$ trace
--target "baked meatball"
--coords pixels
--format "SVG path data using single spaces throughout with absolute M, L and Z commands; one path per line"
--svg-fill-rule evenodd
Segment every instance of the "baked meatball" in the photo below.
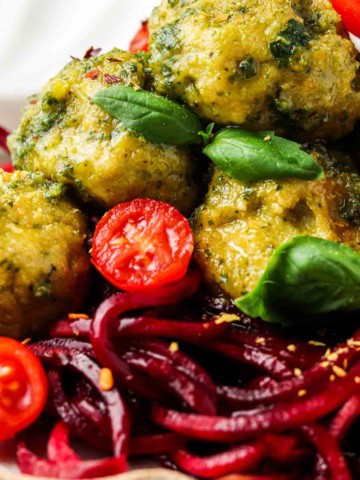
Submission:
M 360 86 L 359 63 L 356 59 L 356 50 L 344 31 L 338 15 L 332 7 L 329 0 L 274 0 L 267 2 L 260 0 L 163 0 L 160 7 L 154 10 L 150 23 L 152 53 L 150 63 L 154 73 L 156 89 L 160 92 L 182 100 L 202 116 L 219 124 L 231 124 L 242 125 L 249 129 L 264 130 L 274 129 L 285 135 L 293 135 L 299 139 L 338 138 L 352 130 L 355 122 L 360 116 Z
M 19 171 L 12 174 L 5 173 L 0 171 L 0 335 L 14 337 L 22 339 L 28 336 L 36 336 L 44 332 L 52 321 L 79 307 L 83 300 L 87 290 L 90 262 L 84 244 L 87 231 L 86 219 L 78 209 L 63 197 L 63 190 L 60 184 L 46 181 L 40 174 L 31 174 Z
M 9 144 L 16 168 L 41 172 L 49 179 L 70 184 L 76 189 L 84 200 L 90 200 L 105 208 L 110 208 L 119 203 L 138 198 L 153 198 L 170 203 L 186 213 L 192 210 L 197 197 L 197 191 L 192 179 L 194 163 L 187 149 L 151 144 L 143 138 L 127 131 L 121 123 L 92 101 L 92 97 L 99 91 L 116 83 L 130 85 L 136 88 L 145 87 L 147 79 L 146 68 L 146 55 L 134 55 L 116 49 L 106 54 L 93 58 L 72 61 L 55 77 L 48 82 L 41 94 L 30 99 L 18 130 L 10 137 Z
M 360 250 L 360 176 L 352 169 L 349 156 L 328 152 L 322 143 L 317 143 L 312 154 L 322 165 L 326 172 L 325 178 L 317 181 L 305 181 L 294 179 L 254 182 L 246 184 L 231 178 L 215 169 L 204 204 L 196 211 L 193 225 L 196 245 L 196 259 L 202 270 L 209 285 L 216 291 L 217 286 L 232 298 L 236 298 L 252 290 L 258 281 L 275 249 L 296 235 L 305 234 L 347 244 L 356 250 Z

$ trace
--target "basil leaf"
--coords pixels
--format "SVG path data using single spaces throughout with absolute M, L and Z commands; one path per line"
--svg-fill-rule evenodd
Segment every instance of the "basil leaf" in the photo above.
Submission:
M 235 301 L 237 307 L 247 314 L 253 317 L 259 317 L 266 321 L 287 324 L 292 324 L 306 320 L 303 316 L 315 316 L 341 311 L 346 312 L 360 310 L 360 254 L 345 245 L 305 235 L 300 235 L 276 249 L 268 264 L 267 268 L 253 291 Z
M 244 182 L 292 177 L 307 180 L 315 180 L 323 177 L 323 170 L 312 157 L 301 149 L 299 144 L 276 136 L 273 132 L 252 132 L 236 128 L 227 128 L 220 131 L 209 145 L 205 147 L 203 151 L 220 169 L 231 177 Z
M 153 143 L 162 143 L 170 145 L 187 145 L 201 143 L 201 140 L 198 134 L 202 127 L 199 117 L 195 114 L 179 104 L 169 100 L 155 93 L 149 92 L 142 90 L 136 90 L 127 86 L 116 85 L 98 92 L 93 98 L 94 102 L 100 106 L 122 123 L 127 129 L 140 135 Z

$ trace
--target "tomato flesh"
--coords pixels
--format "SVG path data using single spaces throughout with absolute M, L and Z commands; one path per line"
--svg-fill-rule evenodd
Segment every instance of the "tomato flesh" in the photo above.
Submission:
M 130 52 L 136 53 L 140 51 L 143 51 L 148 52 L 149 50 L 149 37 L 150 35 L 148 27 L 148 22 L 146 21 L 141 23 L 143 24 L 142 25 L 131 42 L 130 45 Z
M 360 37 L 360 0 L 331 0 L 334 8 L 341 16 L 344 24 L 348 31 L 359 37 Z
M 12 164 L 11 163 L 7 163 L 3 165 L 0 165 L 0 168 L 6 172 L 10 173 L 14 172 L 14 168 Z
M 188 220 L 171 205 L 153 200 L 139 199 L 131 202 L 120 204 L 108 212 L 97 225 L 94 236 L 92 252 L 92 260 L 95 266 L 110 283 L 123 290 L 130 291 L 136 291 L 143 288 L 157 287 L 180 280 L 185 274 L 188 268 L 194 247 L 193 236 Z
M 34 422 L 41 413 L 45 406 L 47 397 L 47 382 L 45 373 L 41 364 L 37 358 L 27 347 L 16 341 L 5 337 L 0 337 L 0 441 L 8 439 Z

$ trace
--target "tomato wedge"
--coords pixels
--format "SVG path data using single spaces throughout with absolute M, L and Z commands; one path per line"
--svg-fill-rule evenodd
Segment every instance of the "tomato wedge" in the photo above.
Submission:
M 143 51 L 148 52 L 149 50 L 149 37 L 150 35 L 147 21 L 144 21 L 133 39 L 130 44 L 130 52 L 136 53 L 140 51 Z
M 0 441 L 11 438 L 18 432 L 26 428 L 36 420 L 44 409 L 47 398 L 47 382 L 45 372 L 38 358 L 24 345 L 15 340 L 8 338 L 0 337 Z
M 149 199 L 138 199 L 131 202 L 120 204 L 105 214 L 96 227 L 93 241 L 92 256 L 93 264 L 108 281 L 120 289 L 127 291 L 136 291 L 146 288 L 157 287 L 180 280 L 185 274 L 188 268 L 194 247 L 193 235 L 188 221 L 182 214 L 169 204 Z
M 0 169 L 1 169 L 6 172 L 10 173 L 14 172 L 14 168 L 12 164 L 9 161 L 8 163 L 1 165 L 0 164 Z
M 360 0 L 331 0 L 334 8 L 341 16 L 344 24 L 347 30 L 360 38 Z

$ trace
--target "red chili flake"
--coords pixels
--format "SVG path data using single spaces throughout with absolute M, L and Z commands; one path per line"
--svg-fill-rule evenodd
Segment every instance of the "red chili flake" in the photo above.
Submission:
M 10 162 L 5 164 L 0 164 L 0 169 L 1 169 L 6 172 L 9 173 L 10 173 L 14 172 L 14 168 L 12 164 Z
M 37 103 L 38 103 L 38 99 L 30 99 L 29 102 L 29 104 L 33 105 Z
M 95 68 L 86 73 L 85 78 L 89 78 L 92 79 L 92 80 L 97 78 L 100 72 L 99 68 Z
M 105 82 L 109 84 L 121 83 L 120 82 L 122 81 L 121 78 L 118 77 L 114 75 L 109 74 L 105 74 L 104 77 Z
M 86 52 L 83 58 L 86 59 L 90 59 L 90 58 L 98 56 L 99 54 L 102 50 L 101 48 L 94 48 L 91 46 Z
M 122 60 L 117 58 L 111 57 L 110 57 L 106 59 L 108 60 L 108 61 L 116 63 L 121 63 L 124 61 Z
M 0 149 L 4 150 L 6 153 L 10 153 L 9 149 L 7 146 L 7 138 L 9 134 L 9 131 L 0 126 Z
M 79 58 L 72 55 L 70 55 L 70 58 L 75 61 L 80 61 L 80 59 Z

